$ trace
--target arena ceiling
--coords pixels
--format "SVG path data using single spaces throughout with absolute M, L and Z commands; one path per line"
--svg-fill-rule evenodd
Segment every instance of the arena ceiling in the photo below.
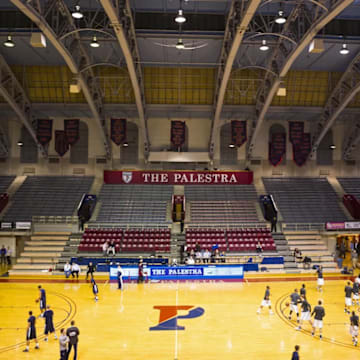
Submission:
M 11 48 L 1 46 L 1 94 L 3 98 L 2 111 L 14 111 L 32 133 L 32 117 L 48 115 L 91 116 L 98 125 L 106 154 L 111 156 L 105 117 L 118 115 L 136 117 L 143 133 L 145 154 L 151 150 L 147 132 L 147 120 L 149 116 L 208 116 L 212 122 L 209 152 L 213 155 L 217 132 L 224 119 L 244 117 L 251 122 L 247 153 L 249 160 L 260 128 L 264 120 L 276 118 L 288 120 L 300 118 L 313 121 L 314 152 L 326 132 L 338 118 L 355 119 L 360 105 L 358 59 L 360 52 L 360 0 L 342 0 L 64 0 L 2 0 L 0 4 L 0 43 L 4 43 L 9 35 L 16 46 Z M 30 37 L 36 33 L 43 33 L 47 40 L 46 47 L 41 48 L 30 45 Z M 323 51 L 315 53 L 309 53 L 309 45 L 314 38 L 323 42 Z M 70 94 L 69 87 L 73 81 L 79 82 L 82 91 L 78 94 Z M 174 20 L 180 8 L 187 20 L 181 26 Z M 72 17 L 75 5 L 79 5 L 83 18 L 79 20 Z M 344 151 L 347 155 L 359 139 L 355 136 Z M 286 22 L 281 24 L 276 23 L 279 11 L 283 12 Z M 277 96 L 278 87 L 286 87 L 286 97 Z M 188 49 L 175 48 L 180 38 Z M 89 45 L 95 37 L 100 47 L 94 48 Z M 349 53 L 343 55 L 339 53 L 345 43 Z M 269 48 L 266 52 L 259 49 L 265 42 Z

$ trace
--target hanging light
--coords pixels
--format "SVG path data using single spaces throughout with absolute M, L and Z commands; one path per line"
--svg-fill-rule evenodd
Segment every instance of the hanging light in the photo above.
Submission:
M 336 149 L 336 145 L 332 144 L 328 147 L 332 150 L 335 150 Z
M 83 17 L 83 15 L 81 11 L 80 10 L 80 5 L 75 5 L 74 10 L 72 13 L 72 17 L 76 19 L 82 19 Z
M 286 17 L 284 16 L 284 12 L 281 10 L 278 11 L 278 16 L 276 17 L 275 22 L 280 25 L 284 24 L 285 22 L 286 24 Z
M 177 49 L 181 50 L 185 48 L 185 46 L 182 40 L 183 39 L 179 39 L 176 45 L 175 44 L 176 49 Z
M 24 145 L 22 140 L 19 140 L 17 143 L 17 145 L 21 147 L 22 146 Z
M 179 8 L 178 13 L 175 19 L 176 22 L 181 24 L 182 23 L 186 22 L 186 19 L 184 15 L 183 16 L 183 11 L 184 10 L 180 9 Z
M 234 148 L 236 146 L 232 143 L 231 143 L 227 146 L 230 148 Z
M 129 147 L 128 142 L 124 142 L 123 145 L 123 147 L 128 147 L 128 145 Z
M 266 51 L 269 50 L 269 46 L 267 45 L 266 40 L 262 40 L 262 45 L 258 48 L 262 51 Z
M 97 40 L 96 36 L 93 36 L 92 40 L 90 44 L 91 47 L 96 48 L 100 47 L 100 45 L 98 41 Z
M 13 42 L 12 37 L 13 36 L 9 35 L 7 36 L 7 40 L 2 44 L 6 47 L 11 48 L 15 47 L 15 43 Z
M 349 52 L 349 49 L 348 49 L 346 44 L 343 44 L 341 49 L 339 51 L 340 54 L 345 55 L 349 54 L 350 50 Z

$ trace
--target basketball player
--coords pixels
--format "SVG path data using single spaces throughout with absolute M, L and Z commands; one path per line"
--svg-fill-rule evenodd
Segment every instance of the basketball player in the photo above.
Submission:
M 358 339 L 359 319 L 359 316 L 356 315 L 354 310 L 353 312 L 352 310 L 352 315 L 350 318 L 350 333 L 352 337 L 353 345 L 357 347 Z
M 299 316 L 298 303 L 302 302 L 301 301 L 301 299 L 298 293 L 298 289 L 294 289 L 294 291 L 290 296 L 290 301 L 291 299 L 290 306 L 290 312 L 288 318 L 290 321 L 292 318 L 292 313 L 295 312 L 297 317 L 297 323 L 299 323 Z
M 321 292 L 323 291 L 324 280 L 323 275 L 323 269 L 321 265 L 320 265 L 317 270 L 317 272 L 316 270 L 318 278 L 317 281 L 317 290 Z
M 55 333 L 55 328 L 53 322 L 53 316 L 54 314 L 49 305 L 48 305 L 46 310 L 42 315 L 45 319 L 45 332 L 44 330 L 45 336 L 44 341 L 48 341 L 48 334 L 50 333 L 54 333 L 54 337 L 55 341 L 57 338 L 56 331 Z
M 120 265 L 118 265 L 117 272 L 118 289 L 123 290 L 123 271 Z
M 360 287 L 359 283 L 355 281 L 353 284 L 353 305 L 355 305 L 355 303 L 358 307 L 359 305 L 359 287 Z
M 301 330 L 301 326 L 303 323 L 303 321 L 309 321 L 309 322 L 312 327 L 311 316 L 311 306 L 306 299 L 305 295 L 302 295 L 301 298 L 301 309 L 300 322 L 296 330 Z
M 350 314 L 350 308 L 352 305 L 352 297 L 353 289 L 351 285 L 350 281 L 348 281 L 346 286 L 345 287 L 344 292 L 345 290 L 345 305 L 344 312 Z
M 273 315 L 273 312 L 271 308 L 270 291 L 270 286 L 266 286 L 265 294 L 260 306 L 258 310 L 257 309 L 257 314 L 260 314 L 263 307 L 266 306 L 269 308 L 269 314 Z
M 144 281 L 144 276 L 143 267 L 144 267 L 142 258 L 140 258 L 138 266 L 138 278 L 137 282 L 139 283 L 143 283 Z
M 306 299 L 306 291 L 305 284 L 302 284 L 302 286 L 300 290 L 300 294 L 301 298 L 303 295 Z
M 317 328 L 319 329 L 320 339 L 322 339 L 323 318 L 325 315 L 325 310 L 323 306 L 322 307 L 322 302 L 320 299 L 317 306 L 315 306 L 312 312 L 311 316 L 315 315 L 314 318 L 312 333 L 312 336 L 314 336 Z
M 35 349 L 39 349 L 39 345 L 36 334 L 36 330 L 35 325 L 36 319 L 33 315 L 32 311 L 29 311 L 29 315 L 28 322 L 26 340 L 26 348 L 22 351 L 25 352 L 29 352 L 29 347 L 30 341 L 34 339 L 36 344 Z
M 95 297 L 95 299 L 94 297 L 95 301 L 98 301 L 98 296 L 97 296 L 99 291 L 98 288 L 97 284 L 96 283 L 94 278 L 91 279 L 92 285 L 92 290 Z
M 38 286 L 39 292 L 39 297 L 36 301 L 40 303 L 40 310 L 42 314 L 46 309 L 46 294 L 45 289 L 43 289 L 41 285 Z

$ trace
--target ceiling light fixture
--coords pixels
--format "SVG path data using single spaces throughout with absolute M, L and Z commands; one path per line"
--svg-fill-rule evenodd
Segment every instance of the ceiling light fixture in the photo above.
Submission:
M 186 19 L 184 15 L 183 16 L 183 11 L 184 10 L 180 9 L 178 11 L 177 17 L 176 15 L 175 22 L 176 22 L 180 24 L 186 22 Z
M 183 39 L 179 39 L 175 47 L 177 48 L 175 49 L 181 50 L 185 48 L 185 46 L 182 40 Z
M 15 43 L 13 42 L 12 37 L 13 36 L 9 35 L 7 36 L 7 40 L 2 44 L 6 47 L 11 48 L 15 47 Z
M 24 146 L 23 141 L 19 140 L 17 143 L 18 146 L 23 146 L 23 144 Z
M 258 48 L 262 51 L 266 51 L 269 50 L 269 46 L 267 45 L 266 40 L 262 40 L 262 45 Z
M 231 143 L 227 146 L 230 148 L 235 148 L 235 145 L 232 143 Z
M 330 144 L 330 149 L 333 150 L 337 149 L 336 148 L 336 145 L 332 144 L 331 146 Z
M 129 146 L 128 142 L 124 142 L 123 145 L 123 147 L 128 147 Z
M 95 48 L 99 48 L 100 46 L 99 42 L 97 40 L 96 36 L 93 36 L 92 40 L 90 44 L 91 47 Z
M 275 22 L 280 25 L 284 24 L 285 22 L 286 24 L 286 17 L 284 16 L 284 12 L 281 10 L 278 11 L 278 16 L 276 17 Z
M 346 44 L 343 44 L 342 47 L 339 52 L 340 54 L 345 55 L 349 54 L 350 50 L 349 52 L 349 49 L 348 49 Z
M 76 19 L 82 19 L 83 17 L 83 15 L 81 11 L 80 10 L 80 5 L 75 5 L 74 10 L 72 13 L 72 17 Z

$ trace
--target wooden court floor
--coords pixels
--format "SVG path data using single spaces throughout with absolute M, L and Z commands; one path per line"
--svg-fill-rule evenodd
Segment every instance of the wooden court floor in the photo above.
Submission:
M 320 298 L 324 300 L 326 315 L 324 323 L 324 340 L 309 335 L 309 324 L 300 332 L 294 329 L 296 324 L 286 319 L 288 308 L 284 307 L 289 294 L 295 287 L 299 288 L 302 282 L 220 283 L 178 283 L 126 284 L 124 292 L 118 291 L 115 284 L 100 284 L 100 300 L 94 303 L 90 285 L 86 284 L 50 283 L 42 284 L 47 292 L 48 302 L 54 310 L 56 327 L 67 326 L 72 318 L 80 329 L 79 360 L 119 359 L 126 360 L 153 360 L 258 359 L 290 359 L 294 345 L 300 344 L 301 359 L 330 359 L 353 360 L 360 356 L 360 348 L 353 347 L 349 333 L 349 317 L 343 310 L 345 280 L 326 281 L 324 293 L 320 295 L 315 288 L 315 282 L 306 282 L 309 300 L 312 305 Z M 59 344 L 51 337 L 47 344 L 42 340 L 43 319 L 37 319 L 37 329 L 40 340 L 40 350 L 35 350 L 31 343 L 30 352 L 23 354 L 27 313 L 31 308 L 38 316 L 39 310 L 36 301 L 38 283 L 0 283 L 0 360 L 30 359 L 43 360 L 58 359 Z M 266 285 L 270 285 L 275 315 L 269 315 L 267 309 L 257 316 L 256 311 L 262 299 Z M 183 330 L 174 330 L 174 326 L 182 326 Z M 181 307 L 176 314 L 175 306 Z M 162 307 L 160 324 L 160 311 L 158 307 Z

